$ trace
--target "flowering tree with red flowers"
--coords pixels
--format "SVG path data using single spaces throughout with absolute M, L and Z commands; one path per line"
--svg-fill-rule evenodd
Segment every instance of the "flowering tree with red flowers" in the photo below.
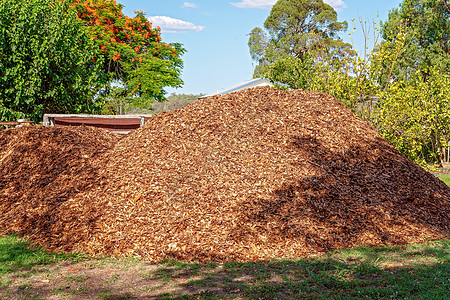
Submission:
M 114 0 L 73 0 L 73 5 L 77 10 L 79 19 L 83 21 L 95 44 L 101 50 L 99 59 L 103 60 L 103 71 L 107 84 L 102 86 L 100 93 L 107 94 L 111 91 L 111 85 L 114 81 L 115 88 L 120 87 L 122 96 L 137 106 L 146 107 L 154 100 L 161 101 L 165 100 L 165 87 L 180 87 L 183 83 L 180 77 L 183 63 L 180 57 L 185 51 L 180 44 L 162 42 L 159 27 L 153 27 L 150 21 L 145 17 L 145 13 L 141 11 L 135 11 L 135 17 L 127 17 L 122 11 L 123 6 Z

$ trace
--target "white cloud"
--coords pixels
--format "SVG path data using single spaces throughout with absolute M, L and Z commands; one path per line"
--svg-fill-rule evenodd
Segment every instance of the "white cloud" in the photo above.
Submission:
M 189 31 L 202 31 L 206 28 L 203 26 L 198 26 L 190 22 L 185 21 L 165 16 L 153 16 L 148 18 L 151 23 L 155 26 L 159 26 L 163 32 L 168 33 L 185 33 Z
M 185 8 L 195 8 L 197 7 L 195 3 L 185 2 L 184 2 L 182 7 Z
M 273 5 L 278 1 L 276 0 L 242 0 L 239 2 L 232 2 L 231 4 L 234 6 L 241 8 L 246 8 L 265 9 L 271 9 Z M 324 3 L 326 3 L 333 7 L 334 9 L 339 10 L 340 10 L 346 7 L 346 4 L 341 0 L 324 0 Z
M 242 8 L 247 8 L 266 9 L 271 9 L 271 7 L 278 1 L 276 0 L 243 0 L 240 2 L 232 2 L 231 4 L 237 7 Z
M 341 0 L 323 0 L 324 3 L 328 4 L 338 11 L 339 11 L 347 7 L 347 5 Z

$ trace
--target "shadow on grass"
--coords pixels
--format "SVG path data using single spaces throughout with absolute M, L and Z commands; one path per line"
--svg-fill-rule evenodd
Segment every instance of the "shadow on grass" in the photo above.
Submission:
M 47 253 L 41 249 L 28 249 L 28 243 L 15 236 L 8 236 L 0 238 L 0 280 L 0 284 L 9 294 L 0 294 L 8 299 L 45 299 L 50 296 L 77 297 L 88 299 L 219 299 L 227 298 L 252 299 L 385 299 L 450 299 L 450 239 L 403 247 L 362 247 L 330 253 L 325 256 L 298 260 L 277 260 L 252 262 L 206 263 L 189 263 L 171 260 L 155 265 L 143 260 L 129 259 L 93 258 L 77 261 L 81 256 Z M 50 266 L 59 262 L 67 265 L 59 269 L 55 269 L 50 272 L 38 266 L 45 265 Z M 15 282 L 19 274 L 32 270 L 34 277 L 28 277 L 21 281 Z M 54 276 L 50 280 L 38 281 L 48 275 Z
M 167 280 L 188 280 L 183 284 L 184 289 L 175 294 L 160 294 L 157 299 L 223 298 L 236 297 L 250 299 L 284 299 L 288 298 L 311 299 L 381 299 L 389 298 L 400 299 L 404 298 L 425 299 L 450 299 L 450 240 L 435 242 L 402 248 L 398 247 L 363 247 L 331 253 L 327 257 L 298 260 L 280 260 L 244 263 L 234 262 L 216 266 L 204 264 L 189 264 L 172 261 L 165 262 L 156 275 Z

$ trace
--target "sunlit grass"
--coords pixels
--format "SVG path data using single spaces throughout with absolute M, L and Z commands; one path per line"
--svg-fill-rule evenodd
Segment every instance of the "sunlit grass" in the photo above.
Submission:
M 101 290 L 84 283 L 89 278 L 84 275 L 65 275 L 65 282 L 82 284 L 70 291 L 71 295 L 91 292 L 93 297 L 109 299 L 111 295 L 107 288 L 112 288 L 121 274 L 121 270 L 134 267 L 139 271 L 135 274 L 144 283 L 145 289 L 135 289 L 136 296 L 130 293 L 130 297 L 140 297 L 140 293 L 151 292 L 155 299 L 281 299 L 291 298 L 310 299 L 450 299 L 450 240 L 430 241 L 426 243 L 399 247 L 359 247 L 352 249 L 335 251 L 324 256 L 296 260 L 274 259 L 266 261 L 246 262 L 212 263 L 186 262 L 171 260 L 164 261 L 149 268 L 144 268 L 150 263 L 137 259 L 89 258 L 81 255 L 53 254 L 38 248 L 29 249 L 29 242 L 16 236 L 0 236 L 0 287 L 5 288 L 14 286 L 12 278 L 28 272 L 45 272 L 38 266 L 55 264 L 62 261 L 76 262 L 80 258 L 86 259 L 79 263 L 86 265 L 91 261 L 104 261 L 106 265 L 119 264 L 124 266 L 113 270 L 104 282 Z M 64 293 L 65 289 L 59 290 L 55 285 L 53 293 Z M 20 287 L 24 290 L 32 288 L 24 282 Z
M 438 178 L 448 185 L 450 188 L 450 174 L 444 174 L 446 175 L 442 175 L 438 176 Z
M 7 235 L 5 236 L 0 236 L 0 275 L 18 271 L 32 271 L 36 266 L 54 263 L 63 260 L 76 260 L 87 256 L 82 254 L 78 255 L 61 253 L 54 253 L 48 252 L 39 247 L 30 247 L 29 242 L 15 235 Z

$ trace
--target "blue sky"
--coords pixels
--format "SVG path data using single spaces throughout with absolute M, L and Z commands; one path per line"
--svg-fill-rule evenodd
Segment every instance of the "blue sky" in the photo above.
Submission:
M 178 89 L 167 89 L 168 93 L 205 94 L 230 86 L 243 81 L 252 79 L 253 67 L 247 45 L 249 32 L 255 27 L 263 27 L 263 24 L 276 0 L 149 0 L 118 0 L 124 7 L 123 12 L 130 16 L 134 15 L 133 10 L 144 10 L 154 26 L 160 26 L 162 30 L 162 39 L 166 42 L 180 42 L 188 52 L 182 58 L 184 62 L 183 74 L 184 86 Z M 324 0 L 337 10 L 339 21 L 348 21 L 350 30 L 340 35 L 344 41 L 350 42 L 349 35 L 353 28 L 352 19 L 356 19 L 354 23 L 357 28 L 353 36 L 353 41 L 357 50 L 362 51 L 364 42 L 359 23 L 359 18 L 370 23 L 376 20 L 378 14 L 381 21 L 385 21 L 390 10 L 399 6 L 402 0 L 379 0 L 375 1 L 353 0 Z M 369 36 L 373 42 L 373 26 L 370 26 L 371 30 Z

